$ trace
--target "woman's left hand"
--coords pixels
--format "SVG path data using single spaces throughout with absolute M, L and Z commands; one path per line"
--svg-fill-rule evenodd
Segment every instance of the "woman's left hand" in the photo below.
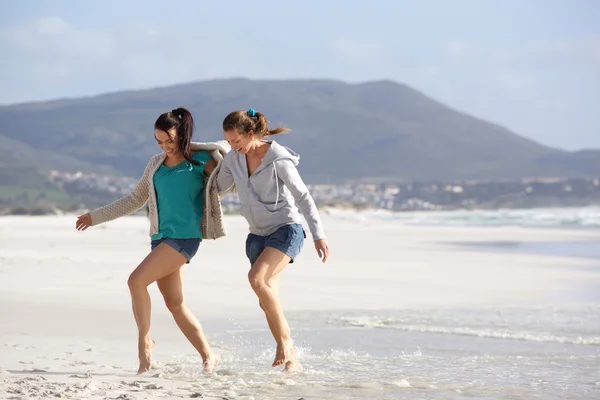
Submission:
M 329 249 L 328 244 L 326 239 L 319 239 L 314 242 L 316 250 L 318 254 L 319 258 L 321 258 L 323 263 L 325 263 L 328 257 L 329 253 Z

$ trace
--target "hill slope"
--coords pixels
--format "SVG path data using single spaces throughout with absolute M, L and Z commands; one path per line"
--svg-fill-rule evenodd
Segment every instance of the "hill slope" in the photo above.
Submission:
M 194 114 L 198 130 L 194 139 L 201 141 L 220 139 L 222 135 L 220 128 L 223 117 L 232 110 L 252 107 L 265 113 L 273 124 L 283 123 L 293 130 L 277 139 L 301 154 L 301 170 L 309 182 L 334 182 L 346 180 L 373 179 L 390 181 L 415 180 L 494 179 L 539 176 L 587 176 L 600 174 L 600 150 L 573 153 L 550 148 L 522 137 L 501 127 L 456 111 L 404 85 L 387 81 L 353 84 L 322 80 L 259 81 L 243 79 L 230 79 L 200 82 L 155 89 L 114 93 L 94 97 L 0 107 L 0 142 L 14 141 L 12 159 L 31 159 L 32 150 L 40 156 L 39 163 L 51 168 L 80 169 L 93 165 L 135 176 L 141 174 L 149 156 L 158 152 L 153 135 L 153 122 L 159 114 L 178 106 L 188 107 Z

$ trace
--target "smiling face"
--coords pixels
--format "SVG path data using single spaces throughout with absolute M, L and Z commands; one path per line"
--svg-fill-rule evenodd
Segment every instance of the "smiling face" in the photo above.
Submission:
M 177 142 L 177 134 L 176 129 L 172 128 L 167 132 L 155 128 L 155 138 L 159 147 L 165 152 L 167 156 L 173 156 L 178 154 L 179 150 Z
M 253 148 L 256 140 L 252 134 L 248 135 L 242 135 L 238 133 L 234 128 L 230 130 L 224 131 L 224 137 L 234 150 L 241 154 L 247 154 L 249 150 Z

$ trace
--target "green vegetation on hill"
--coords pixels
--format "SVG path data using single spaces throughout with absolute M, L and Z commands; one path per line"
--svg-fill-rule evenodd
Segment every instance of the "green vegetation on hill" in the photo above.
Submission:
M 69 195 L 59 188 L 51 183 L 47 178 L 34 167 L 20 166 L 0 166 L 0 214 L 8 210 L 13 214 L 45 214 L 51 211 L 57 204 L 66 207 L 73 207 L 73 200 Z
M 79 208 L 83 205 L 93 207 L 105 204 L 115 199 L 116 195 L 107 191 L 86 190 L 73 185 L 59 185 L 50 180 L 48 175 L 34 167 L 18 165 L 0 166 L 0 215 L 4 213 L 17 214 L 48 214 L 58 208 L 62 210 L 74 210 Z
M 53 202 L 57 201 L 62 202 L 68 200 L 68 195 L 59 188 L 54 185 L 36 169 L 32 167 L 20 166 L 4 166 L 0 168 L 0 204 L 14 204 L 21 203 L 28 204 L 40 202 L 47 200 Z

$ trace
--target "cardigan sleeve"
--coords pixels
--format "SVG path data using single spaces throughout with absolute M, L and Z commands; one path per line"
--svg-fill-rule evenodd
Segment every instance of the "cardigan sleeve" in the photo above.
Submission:
M 105 206 L 101 207 L 89 212 L 92 222 L 92 226 L 107 222 L 132 213 L 140 209 L 148 202 L 149 196 L 149 182 L 154 164 L 154 158 L 152 158 L 146 167 L 143 175 L 131 192 L 127 195 Z

